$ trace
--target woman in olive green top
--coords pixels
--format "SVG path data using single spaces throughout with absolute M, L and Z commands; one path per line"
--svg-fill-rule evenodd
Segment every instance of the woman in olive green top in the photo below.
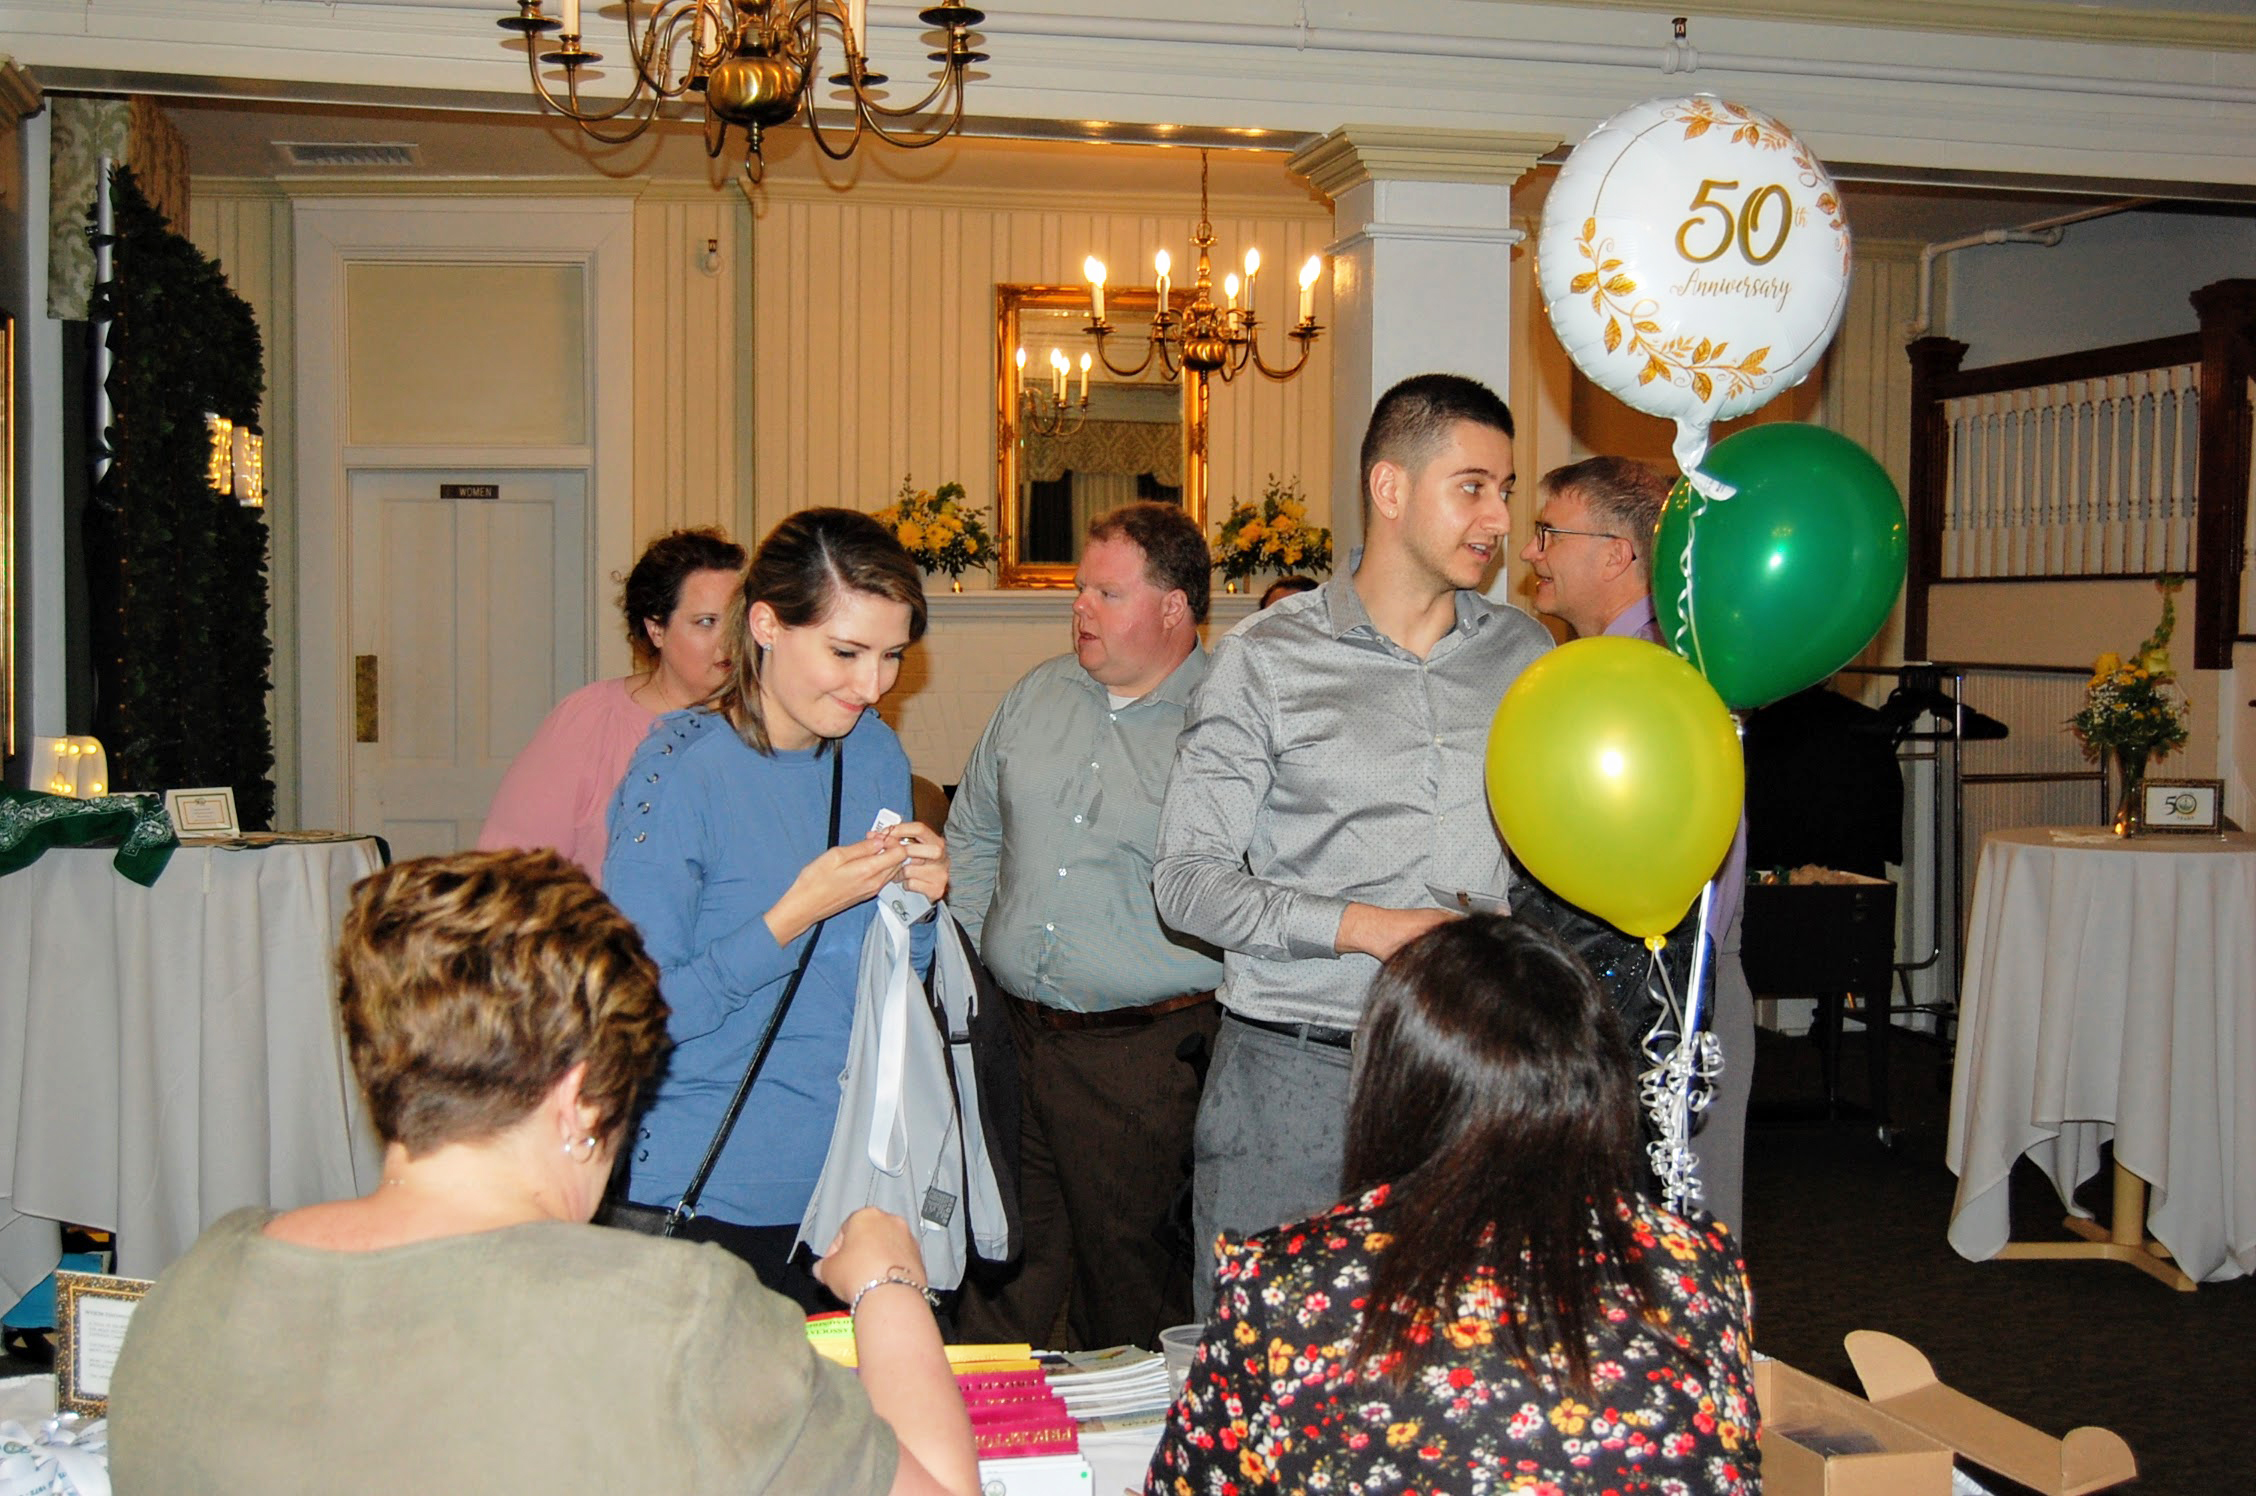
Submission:
M 357 886 L 340 953 L 341 998 L 351 1058 L 385 1147 L 382 1183 L 367 1196 L 288 1212 L 239 1211 L 217 1223 L 159 1282 L 135 1315 L 111 1388 L 111 1470 L 119 1493 L 395 1493 L 403 1490 L 928 1493 L 968 1496 L 978 1488 L 970 1429 L 923 1292 L 924 1268 L 906 1226 L 874 1210 L 855 1215 L 816 1271 L 855 1311 L 860 1379 L 811 1354 L 800 1313 L 720 1249 L 588 1226 L 634 1102 L 666 1051 L 665 1006 L 635 930 L 573 865 L 549 851 L 423 858 L 378 873 Z

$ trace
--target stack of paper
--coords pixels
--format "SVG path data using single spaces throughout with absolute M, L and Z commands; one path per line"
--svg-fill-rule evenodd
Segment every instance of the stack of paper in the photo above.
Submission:
M 1158 1353 L 1130 1346 L 1083 1352 L 1041 1353 L 1038 1358 L 1049 1385 L 1085 1434 L 1147 1427 L 1156 1429 L 1170 1405 L 1171 1395 L 1164 1360 Z

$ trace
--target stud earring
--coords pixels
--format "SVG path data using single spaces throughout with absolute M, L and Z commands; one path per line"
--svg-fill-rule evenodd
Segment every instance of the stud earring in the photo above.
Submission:
M 592 1161 L 599 1147 L 599 1141 L 590 1134 L 575 1142 L 565 1142 L 562 1151 L 575 1162 L 584 1163 Z

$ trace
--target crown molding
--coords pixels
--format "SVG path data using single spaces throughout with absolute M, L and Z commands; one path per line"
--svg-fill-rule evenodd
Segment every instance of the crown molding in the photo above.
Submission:
M 866 183 L 843 189 L 818 182 L 769 182 L 738 195 L 739 177 L 718 186 L 689 180 L 644 178 L 375 176 L 198 176 L 192 177 L 192 192 L 202 198 L 260 199 L 422 197 L 470 197 L 627 198 L 650 202 L 748 202 L 756 215 L 768 203 L 820 203 L 852 208 L 899 207 L 971 209 L 1002 213 L 1060 211 L 1153 217 L 1188 216 L 1195 211 L 1190 194 L 1153 192 L 1096 196 L 1067 190 L 1022 189 L 1011 191 L 905 183 Z M 1210 213 L 1217 218 L 1330 225 L 1332 212 L 1326 203 L 1234 194 L 1213 196 Z
M 40 84 L 10 57 L 0 54 L 0 117 L 10 122 L 36 115 L 45 106 Z
M 816 181 L 780 181 L 772 178 L 756 188 L 739 180 L 756 213 L 765 202 L 820 203 L 846 207 L 947 207 L 1000 212 L 1048 212 L 1061 210 L 1091 214 L 1189 218 L 1195 211 L 1196 191 L 1091 192 L 1066 188 L 1023 188 L 999 191 L 990 188 L 890 182 L 856 184 L 847 189 Z M 1210 196 L 1210 217 L 1221 218 L 1331 223 L 1330 204 L 1312 199 L 1216 193 Z
M 1699 46 L 1699 19 L 1764 21 L 2016 37 L 2117 46 L 2153 46 L 2222 51 L 2256 51 L 2256 18 L 2209 12 L 2150 10 L 2101 5 L 2064 5 L 2044 0 L 1887 0 L 1886 5 L 1867 0 L 1699 0 L 1688 41 Z M 1610 0 L 1610 8 L 1680 15 L 1688 9 L 1682 0 Z
M 1415 180 L 1497 185 L 1508 189 L 1562 142 L 1555 136 L 1509 132 L 1443 130 L 1365 124 L 1341 126 L 1292 156 L 1287 169 L 1302 176 L 1329 199 L 1372 180 Z

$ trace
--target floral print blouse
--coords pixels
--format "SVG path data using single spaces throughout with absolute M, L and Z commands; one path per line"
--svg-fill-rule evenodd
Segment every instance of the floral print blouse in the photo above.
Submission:
M 1217 1300 L 1188 1382 L 1173 1407 L 1146 1482 L 1146 1496 L 1250 1496 L 1254 1493 L 1525 1493 L 1529 1496 L 1739 1496 L 1760 1490 L 1744 1266 L 1721 1225 L 1695 1225 L 1641 1198 L 1619 1204 L 1654 1289 L 1649 1319 L 1610 1297 L 1590 1359 L 1596 1395 L 1588 1401 L 1549 1392 L 1518 1368 L 1497 1325 L 1511 1311 L 1492 1273 L 1477 1273 L 1421 1322 L 1447 1350 L 1428 1359 L 1399 1392 L 1387 1379 L 1361 1379 L 1346 1357 L 1360 1323 L 1373 1261 L 1389 1240 L 1390 1186 L 1381 1186 L 1308 1221 L 1221 1244 Z

